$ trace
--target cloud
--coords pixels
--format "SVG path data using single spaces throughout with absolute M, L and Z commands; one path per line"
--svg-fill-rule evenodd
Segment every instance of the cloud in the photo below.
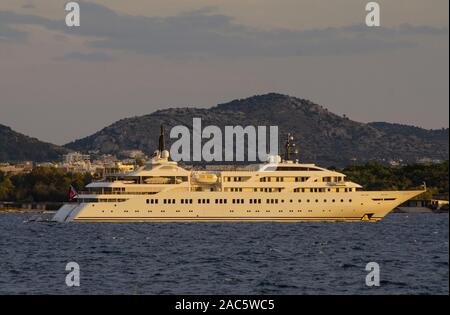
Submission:
M 108 51 L 117 50 L 130 51 L 142 54 L 173 57 L 208 56 L 234 57 L 259 56 L 278 57 L 295 56 L 341 55 L 364 54 L 384 50 L 391 50 L 416 45 L 415 36 L 435 36 L 448 35 L 448 28 L 441 29 L 425 26 L 404 25 L 396 29 L 382 28 L 369 28 L 363 25 L 358 25 L 346 27 L 296 31 L 279 29 L 267 31 L 253 28 L 238 24 L 231 17 L 214 13 L 214 9 L 208 8 L 168 17 L 151 17 L 123 15 L 101 5 L 79 1 L 81 10 L 81 27 L 67 29 L 63 20 L 55 21 L 32 15 L 21 15 L 10 12 L 0 11 L 0 21 L 6 29 L 0 28 L 0 36 L 19 37 L 24 34 L 14 34 L 10 25 L 30 24 L 42 26 L 46 28 L 87 37 L 87 46 Z
M 27 4 L 23 4 L 21 7 L 24 9 L 34 9 L 35 7 L 36 6 L 32 3 L 25 3 Z
M 0 20 L 0 42 L 3 42 L 12 40 L 16 40 L 16 41 L 25 39 L 27 34 L 26 32 L 16 30 L 12 28 L 5 24 Z
M 93 62 L 111 61 L 114 59 L 111 55 L 101 52 L 84 53 L 78 52 L 71 52 L 59 58 L 56 59 L 59 60 L 75 60 Z
M 24 31 L 18 30 L 14 26 L 31 25 L 37 25 L 42 26 L 49 29 L 55 29 L 64 30 L 62 26 L 58 21 L 51 20 L 41 17 L 34 15 L 30 15 L 18 14 L 13 12 L 7 11 L 0 11 L 0 39 L 2 38 L 5 40 L 23 40 L 27 38 L 28 33 Z

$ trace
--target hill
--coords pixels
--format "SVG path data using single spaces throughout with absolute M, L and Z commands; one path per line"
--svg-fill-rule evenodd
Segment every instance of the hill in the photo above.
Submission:
M 40 162 L 41 161 L 47 161 L 58 160 L 62 154 L 69 152 L 70 150 L 66 148 L 52 144 L 40 141 L 38 139 L 30 137 L 14 131 L 9 127 L 0 124 L 0 162 L 24 161 L 28 160 Z
M 202 118 L 202 125 L 216 125 L 222 128 L 226 125 L 255 125 L 278 125 L 281 138 L 288 132 L 294 132 L 300 151 L 300 160 L 304 162 L 313 162 L 327 166 L 344 166 L 350 163 L 363 163 L 370 160 L 380 160 L 400 159 L 411 163 L 423 158 L 448 160 L 449 150 L 449 129 L 437 130 L 427 130 L 417 127 L 379 122 L 366 124 L 333 114 L 323 107 L 308 100 L 273 93 L 236 100 L 207 109 L 191 108 L 174 108 L 156 111 L 152 114 L 120 120 L 90 136 L 67 144 L 67 148 L 84 151 L 97 150 L 103 153 L 115 154 L 122 150 L 139 149 L 150 155 L 157 146 L 160 123 L 164 124 L 167 130 L 176 125 L 185 125 L 192 128 L 192 117 Z

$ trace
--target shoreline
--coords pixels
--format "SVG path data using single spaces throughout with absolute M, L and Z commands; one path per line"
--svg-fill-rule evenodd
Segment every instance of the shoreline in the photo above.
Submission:
M 42 214 L 47 214 L 56 213 L 56 210 L 49 210 L 35 209 L 31 209 L 13 208 L 3 208 L 1 209 L 0 210 L 0 214 L 4 214 L 23 213 Z

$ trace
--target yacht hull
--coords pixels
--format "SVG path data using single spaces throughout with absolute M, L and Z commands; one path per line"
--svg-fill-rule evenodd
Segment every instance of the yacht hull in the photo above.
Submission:
M 101 202 L 70 204 L 64 205 L 55 215 L 53 220 L 59 222 L 209 222 L 309 222 L 320 221 L 343 222 L 361 221 L 374 222 L 379 221 L 396 207 L 406 201 L 422 193 L 423 189 L 412 191 L 361 191 L 341 193 L 241 193 L 237 194 L 226 192 L 163 192 L 153 195 L 132 196 L 125 202 Z M 106 200 L 118 197 L 116 195 L 102 196 Z M 158 199 L 158 203 L 151 204 L 149 199 Z

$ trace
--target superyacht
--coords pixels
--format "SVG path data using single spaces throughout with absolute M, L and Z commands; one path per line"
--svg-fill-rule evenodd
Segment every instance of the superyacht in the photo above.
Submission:
M 283 159 L 279 156 L 271 157 L 267 163 L 241 169 L 203 170 L 187 169 L 170 160 L 169 151 L 165 148 L 163 128 L 159 140 L 159 147 L 146 165 L 133 172 L 120 174 L 108 174 L 100 181 L 92 182 L 86 186 L 86 190 L 77 194 L 76 202 L 63 205 L 53 217 L 53 221 L 64 222 L 188 222 L 192 221 L 201 222 L 239 221 L 266 222 L 270 221 L 287 222 L 310 221 L 378 221 L 400 204 L 424 192 L 424 190 L 394 191 L 364 191 L 360 185 L 347 179 L 344 174 L 311 164 L 303 164 L 292 158 L 295 153 L 292 135 L 288 135 Z

